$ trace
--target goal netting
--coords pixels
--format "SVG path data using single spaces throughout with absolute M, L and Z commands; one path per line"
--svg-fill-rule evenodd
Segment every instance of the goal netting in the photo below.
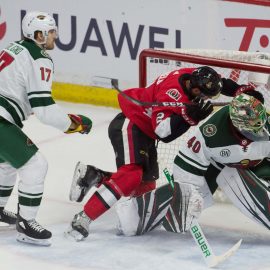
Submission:
M 188 67 L 197 67 L 206 65 L 211 67 L 217 71 L 222 76 L 233 80 L 240 84 L 251 84 L 255 86 L 257 90 L 261 92 L 264 96 L 267 109 L 270 111 L 270 53 L 254 52 L 248 52 L 224 50 L 190 49 L 176 49 L 164 50 L 146 49 L 141 52 L 140 57 L 139 70 L 140 82 L 140 86 L 143 87 L 152 83 L 159 75 L 179 68 Z M 166 144 L 159 141 L 158 147 L 158 151 L 160 163 L 160 178 L 158 185 L 164 184 L 167 182 L 161 169 L 167 167 L 171 173 L 174 158 L 179 150 L 179 144 L 181 140 L 185 140 L 192 128 L 184 134 L 184 135 L 170 143 Z M 221 95 L 219 98 L 214 100 L 214 102 L 229 102 L 230 98 Z M 216 196 L 218 201 L 226 201 L 226 199 L 221 192 L 217 192 Z

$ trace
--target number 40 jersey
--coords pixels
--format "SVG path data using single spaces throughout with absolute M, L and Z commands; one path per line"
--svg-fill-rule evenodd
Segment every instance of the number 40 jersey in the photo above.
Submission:
M 180 145 L 180 149 L 174 161 L 174 170 L 175 178 L 180 177 L 183 182 L 188 182 L 198 186 L 202 186 L 205 173 L 211 163 L 220 170 L 225 166 L 242 169 L 255 167 L 257 165 L 265 158 L 270 157 L 270 142 L 269 138 L 261 141 L 251 141 L 242 135 L 233 127 L 229 117 L 229 106 L 226 106 L 215 113 L 202 124 L 194 128 L 185 141 L 181 141 Z M 268 114 L 268 120 L 265 127 L 270 131 L 269 116 Z

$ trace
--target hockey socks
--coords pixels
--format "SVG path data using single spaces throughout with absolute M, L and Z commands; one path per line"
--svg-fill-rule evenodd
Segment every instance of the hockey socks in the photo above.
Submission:
M 142 169 L 140 166 L 133 164 L 128 164 L 130 165 L 125 165 L 119 168 L 117 172 L 112 174 L 110 178 L 103 183 L 88 201 L 84 207 L 84 211 L 91 220 L 95 220 L 97 218 L 105 212 L 111 207 L 123 196 L 130 196 L 135 189 L 140 185 L 142 177 Z

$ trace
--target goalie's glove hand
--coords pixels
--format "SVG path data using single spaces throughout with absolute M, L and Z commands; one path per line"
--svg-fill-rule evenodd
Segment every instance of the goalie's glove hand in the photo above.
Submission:
M 85 116 L 81 115 L 68 114 L 69 118 L 71 119 L 72 123 L 70 127 L 65 133 L 70 134 L 70 133 L 74 133 L 78 132 L 82 134 L 88 134 L 90 131 L 92 127 L 92 123 L 91 119 Z
M 205 101 L 201 98 L 200 97 L 196 97 L 193 101 L 192 99 L 193 104 L 187 104 L 186 107 L 186 115 L 192 119 L 194 121 L 198 123 L 200 121 L 204 119 L 210 115 L 213 111 L 213 106 L 211 102 L 209 101 Z

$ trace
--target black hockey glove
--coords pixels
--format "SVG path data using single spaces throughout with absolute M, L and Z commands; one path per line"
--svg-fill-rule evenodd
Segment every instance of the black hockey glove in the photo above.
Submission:
M 194 103 L 190 104 L 187 104 L 186 107 L 186 113 L 188 116 L 189 117 L 195 121 L 198 122 L 204 119 L 211 114 L 213 110 L 213 106 L 211 102 L 209 101 L 205 102 L 204 100 L 199 97 L 197 97 L 193 100 L 191 101 Z

